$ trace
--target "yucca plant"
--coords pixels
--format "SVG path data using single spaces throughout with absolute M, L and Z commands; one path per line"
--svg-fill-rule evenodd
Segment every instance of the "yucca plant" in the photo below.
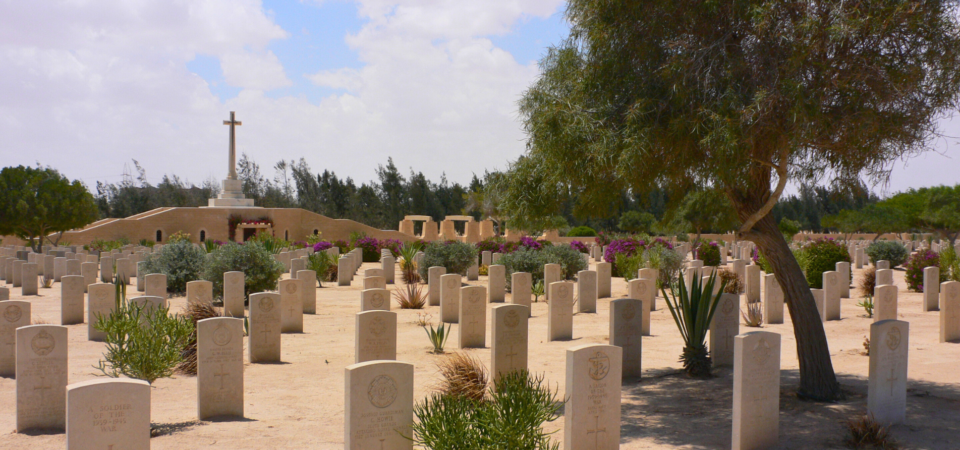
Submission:
M 416 263 L 416 255 L 422 248 L 422 244 L 418 242 L 406 242 L 400 249 L 400 258 L 399 262 L 402 280 L 408 284 L 419 283 L 421 280 Z
M 680 360 L 683 364 L 685 372 L 692 377 L 711 377 L 711 359 L 705 344 L 705 338 L 720 298 L 727 284 L 723 281 L 716 295 L 712 295 L 716 278 L 716 272 L 709 277 L 708 281 L 704 284 L 697 276 L 692 280 L 691 287 L 688 291 L 682 278 L 677 278 L 675 282 L 671 283 L 671 296 L 667 295 L 666 289 L 661 289 L 663 296 L 683 338 L 685 344 Z
M 218 249 L 223 244 L 219 241 L 208 239 L 203 242 L 205 251 L 209 254 Z
M 431 323 L 428 330 L 425 326 L 424 329 L 433 347 L 433 353 L 438 354 L 444 353 L 444 347 L 446 342 L 449 337 L 451 327 L 447 327 L 447 324 L 441 322 L 439 326 L 435 329 Z
M 401 309 L 423 309 L 427 302 L 428 296 L 421 285 L 415 283 L 405 285 L 405 287 L 394 290 L 393 294 L 397 302 Z
M 535 302 L 538 302 L 540 297 L 544 295 L 545 292 L 544 281 L 540 280 L 533 284 L 531 288 L 531 292 L 535 297 Z

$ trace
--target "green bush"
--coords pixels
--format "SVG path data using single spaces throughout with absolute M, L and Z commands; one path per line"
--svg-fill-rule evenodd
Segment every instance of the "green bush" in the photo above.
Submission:
M 194 328 L 192 323 L 187 317 L 178 315 L 168 315 L 168 308 L 145 309 L 138 305 L 130 305 L 122 301 L 110 316 L 99 316 L 94 328 L 105 333 L 106 352 L 97 367 L 105 376 L 117 377 L 121 375 L 146 381 L 151 384 L 157 379 L 172 376 L 174 369 L 183 359 L 183 349 L 191 340 Z
M 504 374 L 497 380 L 487 399 L 478 401 L 465 396 L 447 395 L 436 393 L 414 407 L 413 441 L 419 446 L 430 449 L 494 449 L 553 450 L 559 448 L 559 443 L 551 443 L 550 434 L 543 431 L 543 423 L 556 421 L 561 415 L 563 402 L 544 381 L 543 376 L 530 376 L 526 370 Z
M 162 246 L 160 250 L 148 255 L 144 262 L 145 274 L 161 273 L 167 276 L 168 291 L 179 294 L 185 293 L 188 282 L 202 279 L 207 256 L 205 250 L 199 248 L 188 241 L 182 240 Z
M 630 256 L 623 253 L 617 253 L 615 261 L 615 266 L 619 275 L 623 277 L 625 281 L 630 281 L 637 278 L 639 269 L 644 266 L 644 254 L 637 254 Z
M 716 267 L 720 265 L 721 259 L 721 246 L 715 242 L 708 242 L 700 240 L 695 247 L 696 259 L 703 261 L 703 267 Z
M 800 232 L 801 225 L 799 222 L 786 218 L 782 218 L 778 225 L 778 228 L 781 232 L 788 243 L 792 241 L 795 235 Z
M 908 252 L 904 246 L 896 242 L 890 241 L 877 241 L 870 244 L 864 252 L 870 257 L 871 263 L 875 266 L 877 261 L 885 260 L 890 262 L 890 269 L 902 265 L 906 260 L 908 256 Z
M 822 282 L 822 274 L 827 271 L 835 271 L 837 262 L 845 261 L 850 262 L 851 260 L 847 248 L 840 243 L 832 239 L 826 238 L 821 238 L 811 242 L 803 247 L 801 254 L 797 259 L 805 273 L 808 283 L 811 288 L 819 289 L 823 287 Z
M 446 274 L 458 274 L 465 275 L 467 269 L 477 262 L 478 255 L 476 247 L 472 244 L 453 241 L 436 242 L 426 245 L 423 250 L 422 266 L 418 267 L 418 272 L 422 280 L 427 280 L 429 267 L 439 266 L 446 267 Z
M 905 280 L 907 284 L 907 288 L 915 292 L 923 292 L 924 270 L 927 267 L 940 267 L 940 255 L 930 250 L 920 250 L 908 259 L 907 263 L 904 266 L 906 271 L 905 276 Z M 938 284 L 948 280 L 946 270 L 940 268 Z
M 657 288 L 668 286 L 670 281 L 678 277 L 679 272 L 683 265 L 683 258 L 680 253 L 663 245 L 658 245 L 654 244 L 644 250 L 643 255 L 644 263 L 647 267 L 658 270 L 658 277 Z
M 571 237 L 596 237 L 597 235 L 596 231 L 592 228 L 587 226 L 579 226 L 571 229 L 567 232 L 566 236 Z
M 322 282 L 336 281 L 337 271 L 338 273 L 337 259 L 325 251 L 320 251 L 308 256 L 308 261 L 306 267 L 309 270 L 313 270 L 316 274 L 317 281 L 319 287 L 323 287 Z
M 512 273 L 523 272 L 531 273 L 533 285 L 544 279 L 544 264 L 559 264 L 561 268 L 561 275 L 563 279 L 569 280 L 574 279 L 578 271 L 587 269 L 587 264 L 583 259 L 580 252 L 568 246 L 545 246 L 540 250 L 521 248 L 512 253 L 502 255 L 498 263 L 505 267 L 507 287 L 510 288 Z
M 949 246 L 941 252 L 940 256 L 941 278 L 945 278 L 947 280 L 960 281 L 960 260 L 954 247 Z
M 284 265 L 273 258 L 273 253 L 257 242 L 249 242 L 245 244 L 228 243 L 213 251 L 210 255 L 203 278 L 213 283 L 213 297 L 223 297 L 223 277 L 226 272 L 237 271 L 243 272 L 245 276 L 244 295 L 248 296 L 252 293 L 264 292 L 277 289 L 277 283 L 284 271 Z

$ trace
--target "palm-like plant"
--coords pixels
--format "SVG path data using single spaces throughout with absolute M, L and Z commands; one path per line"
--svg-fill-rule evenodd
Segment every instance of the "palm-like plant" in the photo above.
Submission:
M 400 259 L 399 263 L 401 271 L 401 275 L 404 282 L 408 284 L 417 283 L 421 281 L 417 268 L 415 259 L 417 254 L 422 248 L 422 243 L 418 242 L 406 242 L 400 249 Z
M 671 296 L 667 295 L 666 289 L 661 289 L 667 304 L 684 340 L 685 345 L 680 359 L 687 374 L 694 377 L 709 377 L 711 373 L 711 360 L 705 344 L 705 338 L 720 298 L 726 286 L 725 280 L 715 295 L 713 294 L 716 277 L 715 272 L 705 284 L 697 276 L 692 280 L 691 287 L 688 292 L 683 279 L 678 277 L 677 281 L 671 286 Z
M 445 344 L 450 334 L 450 328 L 446 324 L 441 322 L 435 330 L 431 323 L 428 330 L 425 326 L 424 329 L 427 334 L 430 341 L 433 346 L 433 353 L 438 354 L 443 354 Z
M 531 292 L 535 297 L 535 302 L 538 302 L 540 297 L 545 294 L 544 280 L 540 280 L 533 284 L 531 288 Z

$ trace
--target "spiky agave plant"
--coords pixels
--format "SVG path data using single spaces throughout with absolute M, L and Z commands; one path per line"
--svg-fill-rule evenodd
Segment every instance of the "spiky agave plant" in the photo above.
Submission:
M 678 277 L 677 281 L 671 286 L 671 296 L 667 295 L 666 289 L 661 289 L 669 309 L 676 323 L 685 343 L 680 360 L 683 364 L 685 372 L 690 376 L 703 378 L 711 376 L 711 359 L 705 344 L 705 338 L 720 298 L 727 282 L 722 282 L 721 287 L 713 295 L 716 278 L 715 272 L 704 284 L 699 277 L 693 277 L 691 287 L 688 292 L 683 279 Z

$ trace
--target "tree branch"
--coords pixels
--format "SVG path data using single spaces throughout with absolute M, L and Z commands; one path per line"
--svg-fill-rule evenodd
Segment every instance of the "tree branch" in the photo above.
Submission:
M 778 183 L 774 191 L 761 208 L 749 217 L 744 222 L 738 231 L 738 234 L 745 235 L 752 229 L 754 225 L 771 211 L 779 199 L 785 187 L 788 176 L 788 160 L 789 150 L 784 148 L 780 156 L 780 164 L 775 166 L 771 163 L 759 161 L 761 164 L 770 166 L 774 168 L 778 175 Z

